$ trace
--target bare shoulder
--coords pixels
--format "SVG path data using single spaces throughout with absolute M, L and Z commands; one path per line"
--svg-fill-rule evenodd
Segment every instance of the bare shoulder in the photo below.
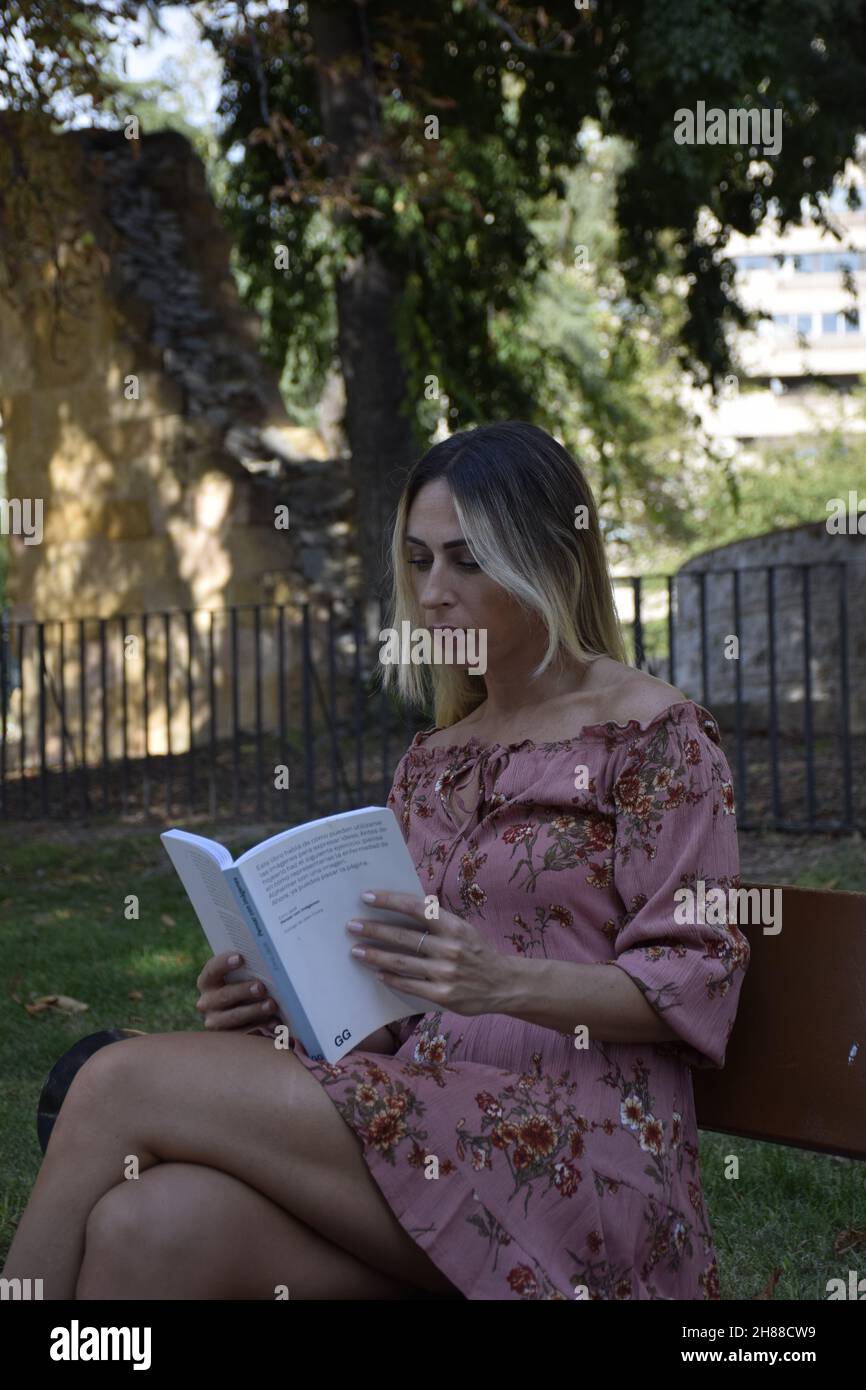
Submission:
M 612 660 L 608 660 L 605 670 L 598 673 L 600 683 L 597 690 L 598 699 L 605 711 L 599 718 L 623 724 L 635 719 L 644 724 L 675 704 L 687 701 L 688 697 L 676 687 L 647 673 Z
M 448 747 L 462 742 L 470 737 L 475 730 L 473 722 L 465 718 L 453 724 L 437 730 L 424 741 L 424 746 L 429 748 Z
M 487 724 L 475 711 L 446 728 L 436 730 L 424 742 L 429 749 L 463 744 L 472 737 L 505 742 L 526 737 L 541 740 L 567 739 L 573 736 L 576 728 L 609 721 L 624 724 L 634 719 L 644 724 L 671 706 L 688 699 L 679 689 L 655 677 L 605 656 L 593 662 L 590 674 L 577 690 L 556 697 L 539 706 L 531 718 L 525 717 L 520 726 L 496 727 Z

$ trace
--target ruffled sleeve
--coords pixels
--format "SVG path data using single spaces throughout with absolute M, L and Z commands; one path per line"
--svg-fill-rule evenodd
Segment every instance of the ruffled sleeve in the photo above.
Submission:
M 695 1068 L 722 1067 L 750 954 L 748 939 L 728 917 L 729 889 L 739 887 L 739 862 L 732 780 L 715 721 L 698 706 L 678 706 L 617 747 L 612 757 L 610 793 L 615 812 L 614 882 L 626 911 L 614 941 L 614 963 L 625 971 L 680 1040 L 659 1044 Z

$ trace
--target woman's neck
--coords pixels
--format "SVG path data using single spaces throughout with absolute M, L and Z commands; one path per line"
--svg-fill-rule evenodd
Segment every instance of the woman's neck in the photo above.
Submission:
M 462 721 L 467 727 L 477 724 L 487 729 L 499 729 L 528 722 L 538 715 L 540 709 L 560 699 L 571 697 L 585 689 L 594 665 L 598 657 L 582 663 L 573 662 L 567 669 L 546 673 L 538 682 L 531 684 L 510 678 L 500 683 L 486 675 L 487 697 Z

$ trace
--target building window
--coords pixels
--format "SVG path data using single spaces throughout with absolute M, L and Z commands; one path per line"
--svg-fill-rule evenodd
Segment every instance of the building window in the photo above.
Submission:
M 855 309 L 847 312 L 841 311 L 837 313 L 822 314 L 822 333 L 826 335 L 847 333 L 856 334 L 860 333 L 859 311 Z
M 853 272 L 859 268 L 863 268 L 863 254 L 855 252 L 833 252 L 829 253 L 822 253 L 820 257 L 820 268 L 822 272 L 840 272 L 846 270 Z
M 788 333 L 802 335 L 810 334 L 812 330 L 812 315 L 807 313 L 789 314 L 785 313 L 773 314 L 773 322 L 777 330 L 781 333 Z M 825 315 L 824 318 L 835 317 Z
M 735 258 L 735 264 L 738 271 L 743 272 L 747 272 L 755 270 L 773 269 L 774 262 L 774 258 L 767 255 L 762 255 L 752 254 Z
M 780 253 L 772 255 L 751 254 L 733 258 L 738 272 L 745 273 L 757 270 L 773 270 L 792 269 L 799 274 L 855 272 L 866 270 L 866 249 L 860 250 L 821 251 L 801 253 Z
M 866 250 L 852 251 L 820 252 L 795 254 L 793 258 L 794 270 L 798 273 L 838 273 L 848 269 L 851 273 L 866 269 Z

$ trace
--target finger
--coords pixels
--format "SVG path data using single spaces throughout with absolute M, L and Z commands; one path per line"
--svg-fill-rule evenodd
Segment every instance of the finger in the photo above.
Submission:
M 244 962 L 242 955 L 236 965 L 229 965 L 229 958 L 240 954 L 238 952 L 229 950 L 212 957 L 206 962 L 197 980 L 196 984 L 200 991 L 213 988 L 220 984 L 227 973 L 242 966 Z
M 267 986 L 260 980 L 238 982 L 206 991 L 195 1006 L 202 1012 L 221 1011 L 249 1002 L 251 998 L 255 1000 L 263 1000 L 267 995 Z
M 360 921 L 364 930 L 360 932 L 347 930 L 349 938 L 362 945 L 366 939 L 394 944 L 409 951 L 416 950 L 426 932 L 432 935 L 431 927 L 399 926 L 373 919 L 358 918 L 353 920 Z
M 388 972 L 380 972 L 379 977 L 384 983 L 399 993 L 418 996 L 429 1001 L 434 1004 L 446 1003 L 447 993 L 447 987 L 427 979 L 418 980 L 392 974 Z
M 454 968 L 452 962 L 435 960 L 427 957 L 409 956 L 379 950 L 374 947 L 365 947 L 365 956 L 354 958 L 368 968 L 383 972 L 388 972 L 402 978 L 417 978 L 437 981 L 451 977 Z
M 421 921 L 425 921 L 426 899 L 409 893 L 375 889 L 370 891 L 374 896 L 373 907 L 404 913 Z
M 247 1004 L 233 1009 L 212 1011 L 205 1016 L 204 1027 L 210 1031 L 219 1031 L 225 1029 L 237 1028 L 251 1022 L 266 1021 L 275 1018 L 276 1012 L 273 1000 L 267 1000 L 262 1003 Z

